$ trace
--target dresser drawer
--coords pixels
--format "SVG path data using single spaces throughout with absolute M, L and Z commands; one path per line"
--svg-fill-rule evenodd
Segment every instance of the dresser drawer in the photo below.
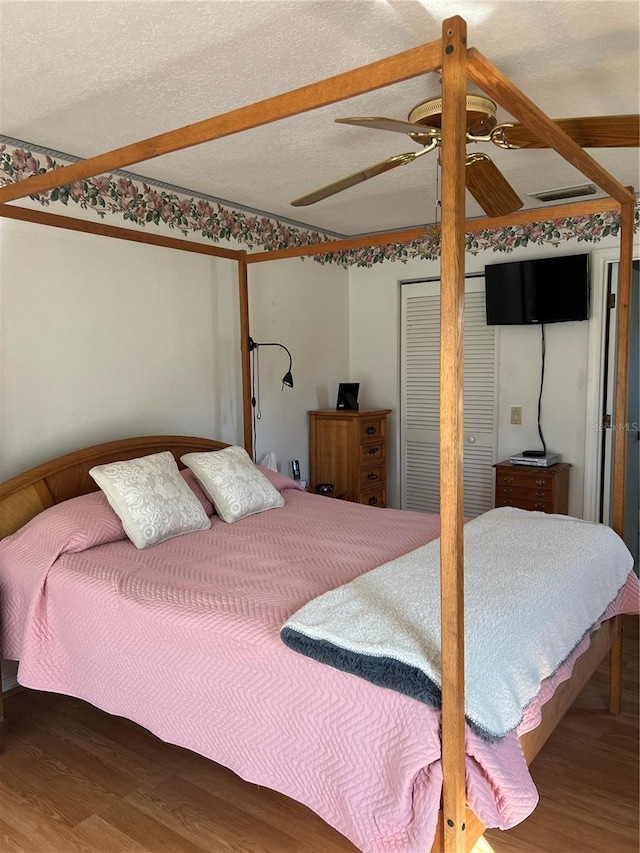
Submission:
M 498 471 L 497 478 L 497 486 L 502 488 L 502 486 L 543 489 L 551 489 L 553 485 L 553 474 L 534 471 L 525 471 L 527 472 L 513 471 L 512 469 L 508 471 Z
M 496 495 L 495 503 L 496 507 L 509 506 L 515 507 L 526 510 L 547 512 L 551 513 L 559 511 L 554 507 L 550 492 L 546 499 L 520 498 L 509 496 Z
M 370 489 L 379 486 L 384 486 L 386 473 L 384 464 L 371 468 L 363 468 L 360 472 L 359 482 L 361 489 Z
M 386 491 L 384 487 L 380 487 L 375 489 L 362 492 L 360 494 L 358 502 L 365 505 L 371 506 L 382 507 L 386 507 Z
M 362 419 L 359 425 L 359 433 L 361 441 L 366 441 L 384 438 L 385 434 L 385 418 L 369 418 L 367 419 Z
M 537 501 L 542 500 L 551 501 L 551 488 L 515 486 L 504 485 L 499 481 L 496 487 L 496 500 L 499 498 L 508 498 L 512 500 L 533 500 Z
M 360 462 L 363 464 L 376 464 L 379 462 L 384 462 L 386 455 L 386 447 L 384 442 L 375 442 L 373 443 L 361 445 L 359 452 Z

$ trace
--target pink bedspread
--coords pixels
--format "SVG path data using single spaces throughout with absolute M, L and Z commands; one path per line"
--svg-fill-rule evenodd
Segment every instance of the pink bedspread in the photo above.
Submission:
M 167 741 L 189 748 L 229 767 L 246 780 L 273 788 L 309 806 L 366 853 L 424 853 L 433 843 L 441 790 L 439 712 L 411 699 L 310 660 L 289 650 L 278 637 L 281 625 L 306 601 L 439 535 L 436 516 L 370 508 L 283 488 L 286 506 L 227 525 L 214 516 L 211 530 L 181 536 L 144 551 L 135 550 L 100 492 L 52 508 L 0 544 L 1 654 L 20 660 L 18 679 L 26 686 L 80 697 L 107 711 L 134 720 Z M 469 804 L 486 825 L 508 828 L 528 816 L 538 799 L 515 733 L 498 744 L 487 744 L 468 732 L 467 777 Z M 630 582 L 607 614 L 637 609 L 637 588 Z M 547 699 L 572 670 L 569 663 L 545 687 Z M 520 731 L 535 727 L 541 703 L 533 703 Z

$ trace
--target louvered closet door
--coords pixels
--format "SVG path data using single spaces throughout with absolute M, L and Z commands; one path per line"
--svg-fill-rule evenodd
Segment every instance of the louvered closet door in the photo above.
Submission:
M 439 513 L 439 431 L 440 283 L 436 281 L 402 285 L 402 351 L 401 358 L 402 418 L 401 422 L 402 462 L 402 504 L 405 509 Z M 476 516 L 494 506 L 494 474 L 492 466 L 495 460 L 497 391 L 496 386 L 496 351 L 495 328 L 486 325 L 484 288 L 484 277 L 465 280 L 465 322 L 464 345 L 465 374 L 464 391 L 464 511 L 467 516 Z

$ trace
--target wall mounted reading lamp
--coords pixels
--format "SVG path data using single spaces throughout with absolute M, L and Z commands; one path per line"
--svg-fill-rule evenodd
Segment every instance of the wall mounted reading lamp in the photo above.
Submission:
M 292 357 L 290 351 L 282 343 L 270 342 L 263 343 L 254 341 L 253 338 L 249 337 L 249 352 L 253 354 L 251 383 L 252 389 L 251 405 L 253 410 L 253 424 L 254 442 L 253 441 L 254 458 L 255 462 L 257 457 L 257 426 L 256 421 L 261 419 L 260 392 L 259 349 L 263 347 L 279 347 L 283 349 L 289 357 L 289 367 L 282 379 L 282 388 L 287 387 L 292 389 L 294 384 L 292 374 Z
M 257 351 L 260 347 L 273 346 L 280 347 L 286 352 L 289 357 L 289 368 L 283 377 L 282 380 L 283 387 L 286 386 L 293 389 L 292 364 L 292 357 L 290 352 L 287 347 L 280 343 L 272 342 L 262 343 L 256 342 L 249 336 L 249 352 Z

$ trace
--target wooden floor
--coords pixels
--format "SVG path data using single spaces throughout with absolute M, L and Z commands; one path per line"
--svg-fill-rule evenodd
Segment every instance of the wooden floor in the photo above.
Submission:
M 102 713 L 75 699 L 21 690 L 5 701 L 6 720 L 0 736 L 0 851 L 8 853 L 208 853 L 354 853 L 355 848 L 305 808 L 266 789 L 241 782 L 233 773 L 193 754 L 162 743 L 137 726 Z M 533 775 L 542 801 L 530 819 L 507 833 L 491 830 L 475 849 L 481 853 L 638 853 L 638 619 L 625 621 L 625 687 L 622 716 L 608 715 L 606 667 L 597 673 L 533 765 Z

